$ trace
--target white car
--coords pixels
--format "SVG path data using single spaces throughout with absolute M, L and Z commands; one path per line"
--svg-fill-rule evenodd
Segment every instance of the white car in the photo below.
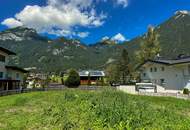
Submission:
M 155 93 L 156 91 L 156 86 L 152 83 L 136 83 L 136 87 L 137 91 L 145 93 L 143 92 L 146 92 Z

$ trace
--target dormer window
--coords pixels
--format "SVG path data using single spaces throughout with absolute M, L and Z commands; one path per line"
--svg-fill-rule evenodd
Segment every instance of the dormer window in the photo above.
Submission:
M 0 62 L 5 62 L 5 56 L 1 55 L 0 56 Z

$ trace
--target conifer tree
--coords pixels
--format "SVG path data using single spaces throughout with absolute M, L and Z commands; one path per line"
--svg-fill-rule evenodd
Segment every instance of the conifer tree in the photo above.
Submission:
M 130 59 L 128 53 L 126 49 L 123 49 L 121 56 L 119 59 L 117 65 L 118 63 L 117 67 L 118 65 L 118 70 L 120 78 L 122 84 L 126 84 L 128 82 L 129 78 L 128 78 L 130 75 L 131 68 L 130 63 Z

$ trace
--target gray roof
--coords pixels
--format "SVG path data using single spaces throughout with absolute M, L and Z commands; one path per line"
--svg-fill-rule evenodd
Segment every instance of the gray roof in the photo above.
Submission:
M 0 50 L 4 52 L 9 55 L 15 55 L 17 54 L 5 48 L 1 47 L 0 46 Z
M 20 68 L 16 66 L 5 66 L 6 69 L 10 69 L 20 71 L 24 73 L 27 73 L 30 72 L 22 68 Z
M 80 77 L 85 77 L 89 76 L 89 72 L 90 74 L 90 76 L 93 77 L 104 77 L 105 75 L 104 71 L 80 71 L 79 73 Z
M 183 57 L 185 58 L 173 59 L 165 59 L 151 60 L 146 61 L 148 62 L 152 62 L 160 64 L 171 65 L 182 64 L 186 63 L 190 63 L 190 57 Z

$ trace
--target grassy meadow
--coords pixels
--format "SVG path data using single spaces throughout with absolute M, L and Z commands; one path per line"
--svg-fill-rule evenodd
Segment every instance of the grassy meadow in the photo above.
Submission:
M 181 100 L 173 98 L 157 97 L 153 97 L 139 96 L 129 95 L 125 93 L 107 89 L 100 91 L 85 91 L 68 89 L 70 90 L 60 91 L 38 92 L 0 97 L 0 129 L 5 130 L 33 130 L 63 130 L 61 129 L 70 130 L 104 130 L 165 130 L 190 130 L 190 101 Z

